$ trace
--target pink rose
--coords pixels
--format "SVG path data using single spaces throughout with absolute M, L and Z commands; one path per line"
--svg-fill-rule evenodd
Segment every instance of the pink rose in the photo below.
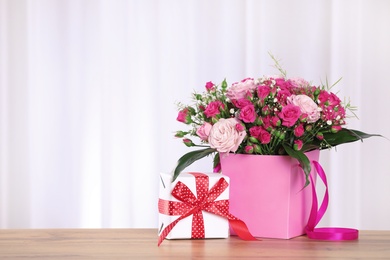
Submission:
M 260 132 L 259 139 L 262 144 L 268 144 L 270 142 L 271 138 L 271 134 L 267 131 L 263 129 Z
M 221 163 L 219 163 L 213 168 L 213 172 L 215 173 L 217 173 L 221 172 Z
M 232 100 L 236 100 L 248 97 L 252 94 L 256 87 L 256 85 L 253 79 L 248 78 L 240 82 L 232 84 L 232 86 L 227 90 L 226 95 L 226 96 Z
M 303 145 L 303 141 L 301 140 L 296 140 L 295 139 L 294 144 L 293 146 L 294 150 L 299 151 L 302 149 Z
M 256 114 L 254 106 L 251 104 L 246 106 L 241 109 L 238 117 L 243 121 L 246 123 L 250 123 L 254 122 L 256 118 Z
M 286 89 L 282 89 L 278 91 L 276 96 L 278 101 L 279 101 L 279 103 L 283 105 L 287 104 L 287 101 L 288 97 L 292 95 L 290 91 Z
M 245 153 L 250 154 L 252 154 L 254 150 L 253 146 L 247 145 L 244 150 L 245 150 Z
M 215 90 L 214 89 L 214 85 L 215 87 L 214 83 L 213 83 L 210 81 L 206 83 L 205 87 L 207 91 Z
M 264 99 L 270 94 L 271 88 L 269 86 L 265 85 L 262 85 L 257 88 L 257 94 L 259 98 L 263 100 Z
M 304 133 L 304 128 L 302 124 L 299 124 L 294 130 L 294 135 L 297 137 L 301 137 Z
M 254 126 L 250 128 L 249 131 L 250 135 L 256 138 L 258 138 L 262 129 L 262 127 L 260 126 Z
M 239 123 L 237 123 L 236 126 L 236 130 L 240 132 L 245 130 L 245 128 L 243 124 Z
M 289 102 L 294 105 L 299 107 L 302 113 L 308 114 L 307 115 L 307 122 L 309 123 L 313 123 L 317 121 L 320 117 L 320 112 L 317 105 L 309 96 L 305 95 L 291 95 L 288 99 Z
M 209 123 L 205 122 L 204 124 L 197 129 L 196 133 L 200 138 L 201 139 L 207 141 L 208 139 L 209 134 L 212 127 L 213 126 Z
M 242 108 L 248 105 L 251 105 L 252 103 L 251 101 L 245 98 L 241 99 L 239 99 L 237 100 L 233 99 L 232 102 L 234 106 L 238 108 Z
M 293 126 L 296 122 L 301 114 L 300 108 L 299 107 L 292 104 L 289 104 L 282 108 L 282 110 L 278 115 L 282 120 L 282 125 L 289 127 Z
M 215 149 L 219 152 L 224 153 L 235 152 L 247 134 L 244 130 L 240 132 L 236 130 L 236 123 L 240 123 L 237 119 L 233 118 L 226 119 L 222 118 L 212 126 L 208 140 L 210 147 Z
M 182 122 L 186 124 L 188 124 L 192 122 L 190 117 L 188 108 L 185 108 L 180 111 L 179 112 L 176 120 L 180 122 Z
M 205 114 L 208 118 L 213 117 L 219 114 L 220 114 L 220 108 L 223 107 L 223 103 L 220 101 L 213 101 L 208 104 L 204 112 Z
M 286 91 L 290 92 L 290 90 L 293 86 L 290 80 L 286 80 L 283 78 L 275 78 L 276 84 L 276 85 L 280 87 L 281 90 L 288 90 Z

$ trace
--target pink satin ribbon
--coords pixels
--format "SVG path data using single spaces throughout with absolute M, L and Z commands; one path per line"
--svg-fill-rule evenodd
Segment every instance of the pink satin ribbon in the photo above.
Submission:
M 327 179 L 324 171 L 320 164 L 316 161 L 312 161 L 318 175 L 321 179 L 325 185 L 326 189 L 323 200 L 319 209 L 318 208 L 317 194 L 316 193 L 315 184 L 311 175 L 310 176 L 312 191 L 312 206 L 311 211 L 306 229 L 307 236 L 311 239 L 340 241 L 343 240 L 354 240 L 358 239 L 358 230 L 349 228 L 338 228 L 334 227 L 324 228 L 315 228 L 322 218 L 325 213 L 327 209 L 329 200 Z

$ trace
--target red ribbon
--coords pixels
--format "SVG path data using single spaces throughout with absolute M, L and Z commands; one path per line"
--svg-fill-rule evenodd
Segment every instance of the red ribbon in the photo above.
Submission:
M 192 231 L 191 238 L 204 238 L 205 236 L 203 215 L 202 211 L 208 212 L 227 218 L 232 228 L 241 239 L 246 240 L 257 240 L 250 233 L 245 223 L 231 214 L 229 212 L 229 200 L 221 200 L 215 201 L 229 185 L 224 178 L 220 178 L 214 186 L 208 191 L 209 181 L 208 176 L 202 173 L 190 173 L 195 176 L 197 198 L 185 184 L 179 181 L 172 191 L 172 196 L 178 200 L 178 202 L 159 199 L 158 208 L 159 206 L 159 212 L 166 215 L 179 215 L 180 217 L 168 225 L 161 233 L 158 240 L 158 247 L 169 233 L 179 221 L 193 214 L 192 225 Z
M 312 161 L 313 164 L 316 170 L 318 175 L 321 179 L 325 185 L 326 189 L 323 200 L 319 210 L 318 208 L 317 193 L 316 195 L 315 185 L 312 176 L 310 175 L 312 191 L 312 196 L 313 198 L 311 211 L 306 229 L 307 236 L 312 239 L 325 240 L 332 240 L 336 241 L 345 240 L 354 240 L 358 239 L 358 230 L 349 228 L 315 228 L 322 218 L 326 211 L 329 202 L 328 187 L 326 176 L 324 171 L 320 164 L 316 161 Z

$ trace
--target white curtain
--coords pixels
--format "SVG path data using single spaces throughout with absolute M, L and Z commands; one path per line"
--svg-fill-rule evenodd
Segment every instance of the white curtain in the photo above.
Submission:
M 390 93 L 388 76 L 390 68 L 390 0 L 335 1 L 241 0 L 127 0 L 0 0 L 0 228 L 157 227 L 157 207 L 159 172 L 171 171 L 177 159 L 189 149 L 173 136 L 174 131 L 182 129 L 182 125 L 175 121 L 177 115 L 176 102 L 188 103 L 192 90 L 202 91 L 206 81 L 221 82 L 225 77 L 231 83 L 245 78 L 277 73 L 267 52 L 279 57 L 289 76 L 300 76 L 318 84 L 322 81 L 334 82 L 342 76 L 342 81 L 335 88 L 340 96 L 349 98 L 358 108 L 358 119 L 350 118 L 348 127 L 390 137 L 390 121 L 387 113 Z M 321 163 L 327 172 L 330 188 L 330 206 L 321 225 L 353 227 L 361 229 L 390 229 L 390 169 L 388 163 L 390 156 L 390 140 L 383 138 L 372 138 L 360 143 L 347 144 L 321 154 Z M 211 161 L 207 158 L 188 168 L 211 172 Z

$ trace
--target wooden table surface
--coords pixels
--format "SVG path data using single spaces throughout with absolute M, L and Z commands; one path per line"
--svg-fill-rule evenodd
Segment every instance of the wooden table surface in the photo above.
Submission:
M 262 258 L 283 259 L 390 259 L 390 231 L 360 231 L 359 240 L 338 242 L 311 240 L 304 236 L 288 240 L 272 239 L 263 239 L 259 241 L 244 241 L 234 236 L 226 239 L 178 240 L 165 240 L 160 247 L 157 247 L 157 229 L 2 229 L 0 233 L 0 259 L 91 259 L 220 259 L 258 259 Z

